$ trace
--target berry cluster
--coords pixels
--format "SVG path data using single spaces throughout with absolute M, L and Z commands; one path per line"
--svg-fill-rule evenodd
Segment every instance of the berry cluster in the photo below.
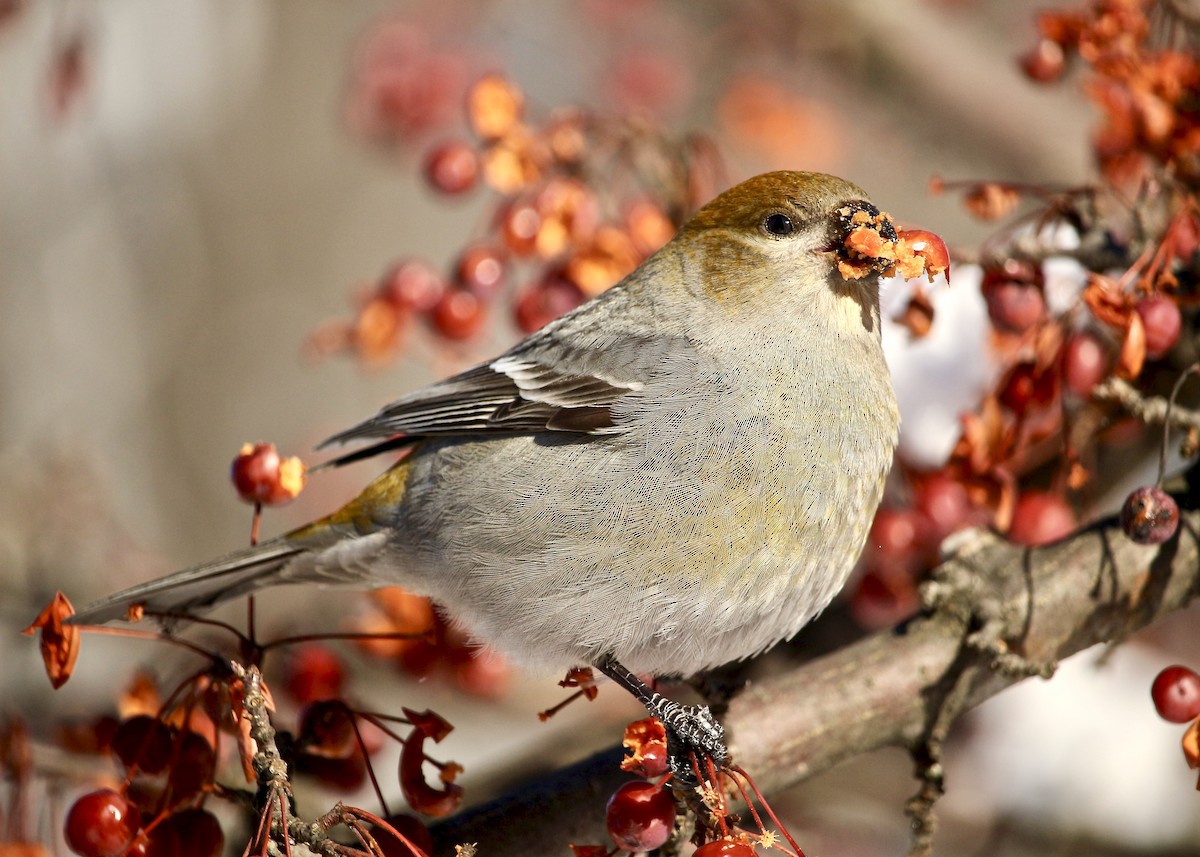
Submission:
M 395 355 L 413 318 L 421 318 L 442 341 L 467 341 L 481 332 L 495 306 L 504 304 L 516 329 L 529 334 L 620 280 L 669 239 L 689 213 L 712 191 L 705 178 L 716 170 L 712 148 L 697 140 L 674 141 L 644 122 L 571 109 L 556 112 L 539 121 L 529 118 L 524 93 L 511 81 L 493 73 L 475 80 L 465 92 L 465 118 L 472 138 L 441 141 L 426 152 L 422 170 L 429 187 L 447 199 L 458 198 L 484 185 L 494 196 L 480 233 L 469 241 L 445 274 L 422 260 L 407 258 L 393 264 L 360 299 L 354 319 L 320 329 L 310 342 L 318 353 L 349 349 L 367 364 L 379 365 Z
M 898 461 L 902 482 L 879 514 L 869 539 L 866 566 L 851 603 L 860 620 L 871 626 L 891 624 L 917 609 L 916 583 L 937 560 L 937 546 L 948 533 L 970 526 L 991 525 L 1022 545 L 1041 545 L 1067 536 L 1079 526 L 1080 511 L 1097 485 L 1096 461 L 1140 438 L 1143 421 L 1164 419 L 1156 392 L 1168 388 L 1192 349 L 1192 307 L 1200 281 L 1200 202 L 1195 189 L 1200 152 L 1200 114 L 1185 93 L 1194 91 L 1195 60 L 1166 46 L 1171 27 L 1194 39 L 1200 28 L 1160 7 L 1171 24 L 1155 35 L 1148 21 L 1150 3 L 1092 0 L 1079 10 L 1043 13 L 1038 22 L 1043 39 L 1023 63 L 1027 74 L 1039 80 L 1058 79 L 1072 55 L 1092 67 L 1087 91 L 1105 108 L 1107 125 L 1098 137 L 1097 151 L 1106 183 L 1067 190 L 1002 182 L 957 184 L 936 180 L 934 190 L 962 189 L 967 210 L 983 220 L 1017 217 L 985 246 L 980 287 L 991 326 L 990 351 L 1000 370 L 976 410 L 961 416 L 961 435 L 946 464 L 932 473 Z M 1177 530 L 1179 509 L 1163 490 L 1161 468 L 1158 483 L 1131 494 L 1120 519 L 1131 539 L 1151 545 L 1163 542 Z M 898 318 L 916 337 L 937 323 L 928 299 L 919 291 Z M 1131 211 L 1123 188 L 1133 174 L 1145 180 Z M 1059 266 L 1052 295 L 1050 266 Z
M 1090 0 L 1077 9 L 1041 12 L 1038 20 L 1039 40 L 1020 64 L 1029 78 L 1042 84 L 1060 80 L 1074 58 L 1091 68 L 1084 90 L 1102 111 L 1103 121 L 1093 138 L 1094 153 L 1105 175 L 1114 184 L 1134 185 L 1148 170 L 1160 165 L 1172 168 L 1183 182 L 1194 183 L 1200 176 L 1200 111 L 1194 95 L 1200 82 L 1200 64 L 1193 52 L 1177 47 L 1174 30 L 1186 42 L 1195 24 L 1170 4 L 1152 4 L 1138 0 Z M 1168 19 L 1156 27 L 1151 17 L 1151 8 Z
M 463 630 L 451 624 L 429 599 L 409 592 L 400 587 L 389 587 L 370 592 L 370 608 L 355 620 L 355 628 L 365 635 L 358 644 L 368 653 L 389 660 L 409 675 L 419 678 L 439 677 L 445 679 L 464 692 L 485 699 L 494 699 L 503 695 L 511 683 L 511 666 L 498 652 L 470 641 Z
M 694 853 L 703 857 L 752 857 L 756 852 L 755 845 L 778 850 L 790 857 L 803 857 L 803 852 L 778 820 L 747 774 L 739 768 L 717 770 L 709 761 L 707 778 L 703 775 L 699 760 L 692 759 L 696 777 L 702 784 L 693 790 L 670 789 L 672 775 L 668 773 L 666 733 L 662 724 L 653 717 L 627 724 L 624 745 L 629 753 L 621 764 L 621 769 L 645 778 L 624 783 L 607 800 L 605 816 L 607 829 L 615 847 L 570 845 L 575 857 L 611 857 L 620 851 L 639 853 L 661 848 L 679 836 L 678 821 L 688 813 L 695 813 L 696 828 L 692 841 L 698 846 Z M 737 788 L 746 803 L 759 832 L 753 833 L 739 827 L 737 817 L 730 814 L 726 799 L 726 789 Z M 779 831 L 768 830 L 749 799 L 747 785 Z

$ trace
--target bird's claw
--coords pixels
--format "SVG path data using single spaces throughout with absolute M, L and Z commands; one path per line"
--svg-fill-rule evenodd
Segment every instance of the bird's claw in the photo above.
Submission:
M 703 759 L 709 759 L 719 768 L 724 764 L 728 756 L 723 727 L 713 715 L 708 706 L 677 706 L 661 719 L 666 730 L 668 758 L 671 771 L 678 780 L 689 785 L 697 785 L 695 765 L 699 764 L 703 771 Z

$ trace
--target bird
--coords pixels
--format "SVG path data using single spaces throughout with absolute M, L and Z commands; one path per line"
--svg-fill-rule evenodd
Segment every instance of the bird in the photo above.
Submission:
M 899 432 L 899 413 L 881 343 L 879 276 L 888 258 L 858 258 L 847 268 L 846 239 L 861 224 L 877 224 L 885 242 L 896 240 L 894 226 L 855 184 L 816 172 L 778 171 L 754 177 L 716 196 L 625 279 L 488 361 L 403 397 L 322 445 L 364 444 L 336 464 L 402 448 L 407 452 L 338 511 L 282 535 L 108 597 L 80 611 L 72 621 L 93 624 L 122 618 L 136 605 L 149 614 L 179 616 L 280 583 L 372 587 L 398 585 L 431 598 L 474 638 L 537 672 L 591 665 L 635 694 L 667 726 L 672 762 L 694 750 L 723 761 L 724 731 L 707 706 L 682 706 L 653 691 L 639 676 L 685 676 L 757 654 L 793 635 L 831 602 L 855 566 L 882 495 Z

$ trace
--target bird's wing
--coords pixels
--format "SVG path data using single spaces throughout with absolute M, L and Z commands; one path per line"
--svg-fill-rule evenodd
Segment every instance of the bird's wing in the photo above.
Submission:
M 553 326 L 524 341 L 499 358 L 412 393 L 383 408 L 377 415 L 326 440 L 321 446 L 371 439 L 386 439 L 362 452 L 371 453 L 402 445 L 420 437 L 501 433 L 522 434 L 554 431 L 593 434 L 617 433 L 623 429 L 613 416 L 613 405 L 624 397 L 640 392 L 660 368 L 663 357 L 692 351 L 690 343 L 640 333 L 608 331 L 576 345 L 578 338 L 555 335 L 564 329 Z M 362 457 L 357 451 L 339 460 Z

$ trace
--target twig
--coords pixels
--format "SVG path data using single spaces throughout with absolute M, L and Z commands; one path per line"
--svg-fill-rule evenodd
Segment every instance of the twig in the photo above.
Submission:
M 1094 400 L 1114 403 L 1120 406 L 1132 416 L 1147 424 L 1165 424 L 1169 410 L 1170 416 L 1170 426 L 1177 429 L 1194 430 L 1200 431 L 1200 411 L 1178 407 L 1168 408 L 1168 400 L 1163 397 L 1143 395 L 1137 388 L 1123 379 L 1111 377 L 1095 387 L 1091 395 Z

